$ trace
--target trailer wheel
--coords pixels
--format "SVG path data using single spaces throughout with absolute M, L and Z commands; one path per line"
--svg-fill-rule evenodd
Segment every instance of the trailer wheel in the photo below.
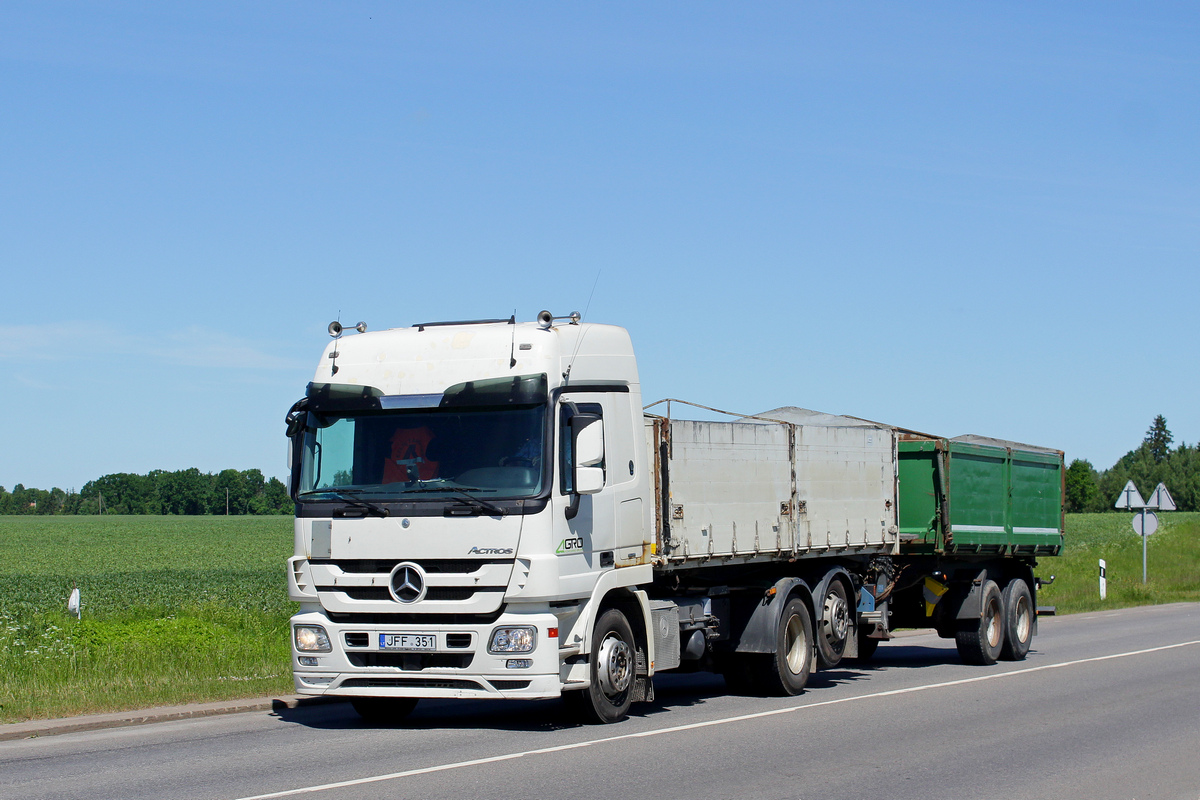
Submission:
M 365 721 L 375 724 L 394 724 L 406 718 L 414 709 L 418 702 L 418 698 L 378 697 L 355 697 L 350 699 L 351 704 L 357 714 Z
M 1027 584 L 1023 579 L 1015 578 L 1003 590 L 1002 596 L 1004 615 L 1004 641 L 1000 656 L 1004 660 L 1023 660 L 1030 649 L 1034 622 L 1034 613 L 1031 593 Z
M 865 662 L 871 659 L 874 655 L 879 645 L 881 640 L 868 637 L 860 634 L 858 638 L 858 655 L 856 661 L 861 662 Z
M 818 664 L 821 669 L 835 668 L 842 660 L 845 650 L 848 637 L 852 630 L 850 616 L 851 612 L 847 600 L 847 592 L 843 582 L 835 578 L 828 583 L 822 605 L 820 622 L 816 639 Z
M 756 656 L 749 661 L 753 686 L 765 694 L 779 696 L 790 696 L 798 694 L 804 689 L 810 672 L 814 652 L 813 629 L 812 621 L 807 605 L 798 598 L 793 598 L 785 605 L 777 630 L 775 653 Z
M 602 613 L 594 626 L 590 662 L 591 681 L 588 689 L 564 693 L 564 701 L 570 705 L 574 714 L 589 723 L 607 724 L 619 721 L 625 717 L 631 704 L 633 684 L 636 679 L 636 646 L 631 627 L 624 614 L 619 609 L 611 608 Z
M 982 614 L 980 619 L 964 621 L 956 634 L 956 646 L 963 664 L 990 665 L 996 662 L 1000 654 L 1004 641 L 1004 606 L 999 588 L 994 581 L 987 580 L 982 587 Z

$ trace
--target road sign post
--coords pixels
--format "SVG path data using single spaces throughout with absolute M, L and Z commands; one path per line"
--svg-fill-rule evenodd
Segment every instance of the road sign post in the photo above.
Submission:
M 1132 521 L 1134 531 L 1143 539 L 1143 584 L 1147 584 L 1147 539 L 1158 529 L 1158 518 L 1154 511 L 1174 511 L 1176 507 L 1167 488 L 1160 482 L 1150 496 L 1150 501 L 1144 501 L 1131 479 L 1122 490 L 1115 504 L 1115 508 L 1139 509 Z M 1104 567 L 1102 562 L 1101 567 L 1101 594 L 1104 595 Z

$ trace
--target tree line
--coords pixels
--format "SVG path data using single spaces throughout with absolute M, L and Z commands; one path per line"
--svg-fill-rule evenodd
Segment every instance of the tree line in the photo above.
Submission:
M 1099 473 L 1088 460 L 1076 459 L 1070 463 L 1065 476 L 1065 507 L 1068 512 L 1093 512 L 1114 510 L 1116 499 L 1127 482 L 1132 480 L 1144 497 L 1160 482 L 1166 485 L 1179 511 L 1200 511 L 1200 443 L 1193 447 L 1183 443 L 1172 449 L 1173 437 L 1163 416 L 1157 415 L 1140 445 L 1127 453 L 1109 469 Z
M 178 515 L 224 514 L 238 515 L 291 514 L 294 508 L 283 483 L 275 478 L 265 479 L 261 471 L 227 469 L 213 475 L 192 468 L 178 471 L 155 470 L 147 474 L 114 473 L 89 482 L 77 493 L 55 488 L 44 490 L 18 485 L 10 492 L 0 485 L 0 514 L 141 514 Z M 1157 415 L 1139 447 L 1128 452 L 1110 468 L 1099 473 L 1087 459 L 1073 459 L 1066 472 L 1064 506 L 1069 513 L 1112 510 L 1116 498 L 1129 479 L 1144 493 L 1150 492 L 1160 481 L 1168 487 L 1179 511 L 1200 511 L 1200 445 L 1171 447 L 1173 439 L 1163 415 Z
M 77 493 L 55 488 L 44 490 L 17 484 L 11 492 L 0 486 L 0 514 L 82 515 L 107 514 L 201 515 L 208 514 L 252 515 L 292 514 L 294 506 L 283 483 L 274 477 L 267 480 L 259 469 L 240 471 L 229 468 L 213 475 L 191 468 L 177 471 L 154 470 L 144 475 L 125 473 L 108 474 L 89 482 Z

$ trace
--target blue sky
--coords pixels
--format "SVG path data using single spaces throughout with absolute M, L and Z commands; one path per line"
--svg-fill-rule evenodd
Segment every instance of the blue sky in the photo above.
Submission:
M 1193 4 L 736 4 L 64 3 L 0 5 L 0 414 L 0 485 L 73 488 L 108 472 L 232 467 L 285 476 L 282 416 L 310 378 L 333 318 L 385 328 L 432 320 L 583 311 L 595 284 L 587 319 L 629 327 L 639 354 L 646 401 L 672 396 L 744 413 L 792 404 L 949 435 L 973 432 L 1055 447 L 1106 468 L 1141 439 L 1156 413 L 1165 415 L 1177 442 L 1200 440 L 1200 12 Z

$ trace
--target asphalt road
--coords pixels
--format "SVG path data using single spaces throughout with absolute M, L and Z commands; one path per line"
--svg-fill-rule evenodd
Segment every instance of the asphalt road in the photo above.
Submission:
M 726 696 L 718 676 L 659 676 L 656 700 L 616 726 L 577 726 L 567 719 L 559 702 L 424 702 L 402 728 L 378 728 L 363 724 L 345 704 L 242 714 L 0 742 L 0 798 L 211 798 L 294 797 L 327 800 L 350 798 L 689 798 L 800 798 L 816 800 L 895 798 L 1200 798 L 1200 604 L 1176 604 L 1041 620 L 1033 651 L 1025 661 L 973 668 L 959 664 L 953 643 L 929 634 L 908 636 L 882 646 L 869 666 L 818 673 L 800 697 L 783 699 Z

